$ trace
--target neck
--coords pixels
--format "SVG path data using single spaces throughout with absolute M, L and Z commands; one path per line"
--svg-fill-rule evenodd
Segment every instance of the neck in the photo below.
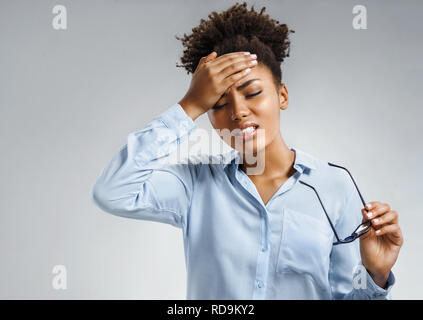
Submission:
M 265 164 L 263 173 L 259 176 L 262 178 L 269 179 L 284 177 L 288 177 L 294 174 L 296 170 L 293 167 L 294 162 L 295 158 L 295 152 L 289 149 L 283 139 L 280 133 L 264 150 L 257 153 L 257 161 L 264 161 L 264 165 Z M 242 170 L 246 173 L 246 169 L 249 165 L 245 163 L 240 164 Z

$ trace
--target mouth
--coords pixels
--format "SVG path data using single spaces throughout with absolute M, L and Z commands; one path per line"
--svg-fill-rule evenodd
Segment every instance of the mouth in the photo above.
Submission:
M 237 129 L 235 134 L 234 134 L 236 138 L 246 141 L 252 139 L 257 133 L 257 128 L 260 126 L 253 124 L 255 125 L 251 125 L 241 130 L 242 129 Z

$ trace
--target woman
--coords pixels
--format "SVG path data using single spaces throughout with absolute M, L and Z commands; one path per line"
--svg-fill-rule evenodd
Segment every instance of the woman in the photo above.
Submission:
M 105 211 L 119 216 L 167 223 L 182 229 L 187 271 L 187 299 L 390 299 L 390 290 L 395 281 L 392 269 L 404 240 L 398 224 L 398 214 L 387 204 L 372 200 L 366 205 L 347 170 L 343 167 L 320 160 L 296 148 L 288 148 L 280 133 L 280 111 L 288 107 L 288 90 L 281 80 L 280 64 L 289 54 L 289 28 L 263 14 L 265 7 L 258 13 L 252 8 L 248 11 L 244 1 L 219 14 L 214 12 L 188 35 L 181 39 L 185 47 L 181 60 L 188 73 L 193 73 L 190 88 L 181 100 L 152 121 L 144 129 L 128 134 L 126 145 L 122 147 L 99 177 L 92 191 L 93 200 Z M 196 127 L 194 119 L 206 112 L 215 130 L 228 129 L 237 137 L 220 135 L 236 151 L 228 163 L 163 164 Z M 263 165 L 259 174 L 248 172 L 259 163 Z M 244 160 L 247 154 L 255 156 L 255 165 Z M 363 222 L 358 232 L 349 235 Z

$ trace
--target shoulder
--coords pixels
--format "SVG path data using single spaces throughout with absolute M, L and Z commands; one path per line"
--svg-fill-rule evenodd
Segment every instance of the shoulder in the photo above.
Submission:
M 312 184 L 316 185 L 319 189 L 324 190 L 326 194 L 335 195 L 341 198 L 347 198 L 353 191 L 354 187 L 354 183 L 350 175 L 352 174 L 345 163 L 315 156 L 307 152 L 297 149 L 301 154 L 302 157 L 307 158 L 311 166 L 304 177 L 300 177 L 308 181 Z

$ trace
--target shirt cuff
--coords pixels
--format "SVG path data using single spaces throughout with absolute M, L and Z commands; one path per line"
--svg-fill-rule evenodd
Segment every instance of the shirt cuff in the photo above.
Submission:
M 170 129 L 176 134 L 178 138 L 183 136 L 188 133 L 196 127 L 196 123 L 192 119 L 192 118 L 188 116 L 180 104 L 176 103 L 161 114 L 157 117 Z
M 367 275 L 367 284 L 369 292 L 370 295 L 372 299 L 386 299 L 391 289 L 395 282 L 395 277 L 392 271 L 390 271 L 385 288 L 386 289 L 382 288 L 376 284 L 367 270 L 366 269 Z

